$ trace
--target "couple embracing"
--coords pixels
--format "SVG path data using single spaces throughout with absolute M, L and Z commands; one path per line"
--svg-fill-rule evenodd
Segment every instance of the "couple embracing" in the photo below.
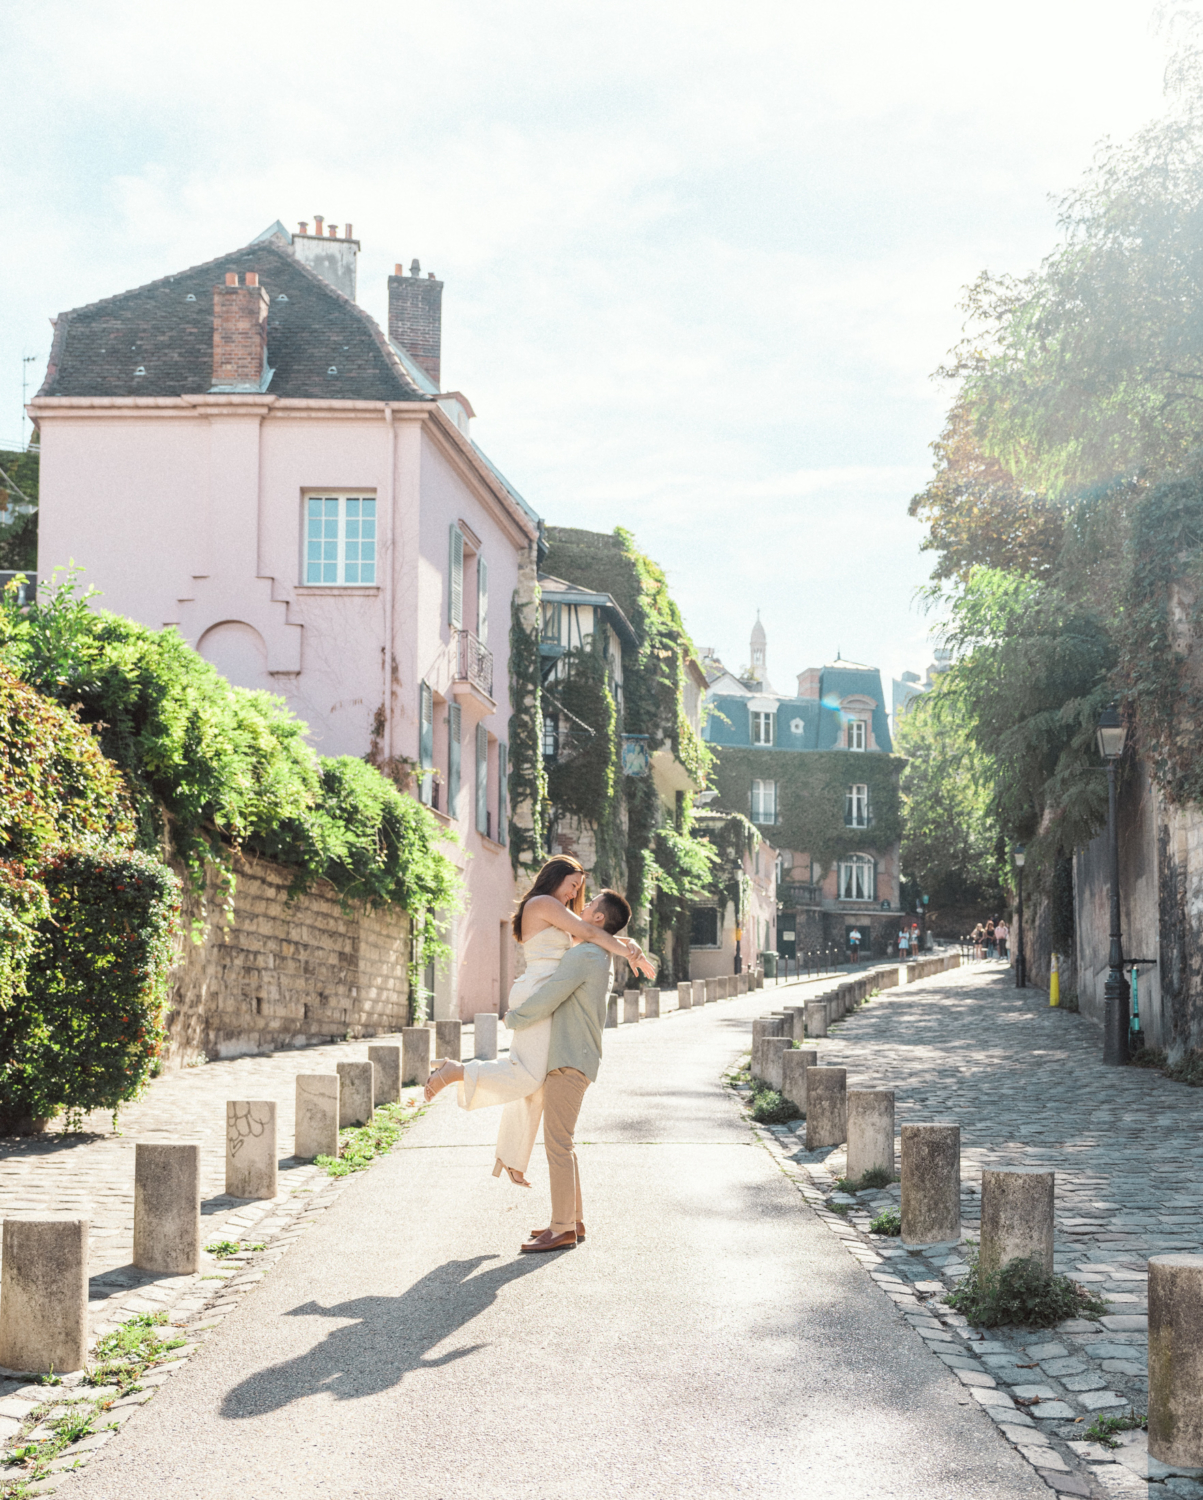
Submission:
M 522 946 L 526 968 L 511 988 L 505 1024 L 513 1034 L 509 1057 L 495 1062 L 442 1060 L 425 1088 L 428 1101 L 453 1082 L 458 1085 L 458 1104 L 465 1109 L 502 1105 L 494 1174 L 506 1172 L 514 1184 L 529 1187 L 525 1174 L 541 1120 L 551 1189 L 551 1224 L 533 1232 L 520 1248 L 525 1254 L 572 1248 L 586 1237 L 574 1134 L 585 1091 L 598 1075 L 614 957 L 624 958 L 635 970 L 651 978 L 655 972 L 636 942 L 619 936 L 632 914 L 624 896 L 606 888 L 585 904 L 585 869 L 570 856 L 549 859 L 519 903 L 512 919 L 514 937 Z

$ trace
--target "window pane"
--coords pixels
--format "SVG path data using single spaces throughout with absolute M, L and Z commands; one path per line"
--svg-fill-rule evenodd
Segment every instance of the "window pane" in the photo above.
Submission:
M 359 499 L 348 498 L 346 501 L 346 516 L 349 524 L 353 519 L 357 525 L 359 516 L 361 503 Z
M 363 584 L 375 584 L 375 567 L 374 563 L 363 563 L 360 567 L 360 582 Z
M 350 584 L 359 583 L 359 567 L 358 563 L 347 562 L 344 568 L 344 582 Z
M 338 512 L 339 508 L 339 502 L 337 498 L 328 498 L 323 501 L 324 509 L 324 513 L 327 518 L 332 518 L 337 523 Z

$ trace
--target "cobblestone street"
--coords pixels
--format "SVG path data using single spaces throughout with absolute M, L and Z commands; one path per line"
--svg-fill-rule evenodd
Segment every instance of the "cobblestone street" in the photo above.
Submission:
M 806 1154 L 792 1128 L 774 1127 L 771 1132 L 808 1198 L 856 1253 L 866 1244 L 884 1259 L 871 1273 L 937 1355 L 951 1366 L 1051 1486 L 1066 1494 L 1203 1495 L 1198 1478 L 1147 1464 L 1143 1432 L 1121 1433 L 1116 1450 L 1082 1440 L 1095 1413 L 1144 1412 L 1147 1400 L 1147 1260 L 1153 1253 L 1203 1250 L 1203 1094 L 1146 1069 L 1102 1067 L 1100 1029 L 1075 1013 L 1049 1008 L 1043 991 L 1016 991 L 1009 969 L 985 964 L 912 987 L 890 990 L 852 1014 L 817 1045 L 821 1063 L 846 1067 L 848 1087 L 894 1089 L 897 1125 L 955 1120 L 962 1127 L 962 1235 L 977 1239 L 982 1168 L 1026 1167 L 1056 1171 L 1056 1267 L 1109 1300 L 1109 1312 L 1097 1321 L 1081 1319 L 1047 1332 L 975 1331 L 942 1304 L 943 1292 L 968 1270 L 962 1249 L 919 1256 L 867 1230 L 877 1208 L 898 1201 L 899 1187 L 850 1197 L 834 1189 L 845 1163 L 843 1148 Z

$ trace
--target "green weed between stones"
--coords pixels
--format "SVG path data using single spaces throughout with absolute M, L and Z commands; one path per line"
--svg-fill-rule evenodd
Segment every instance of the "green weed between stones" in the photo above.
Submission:
M 890 1172 L 883 1168 L 871 1168 L 858 1179 L 843 1177 L 836 1179 L 836 1186 L 839 1191 L 854 1194 L 863 1191 L 884 1188 L 900 1180 L 898 1174 Z
M 760 1123 L 771 1124 L 783 1124 L 801 1117 L 801 1112 L 797 1106 L 762 1080 L 754 1078 L 751 1081 L 753 1096 L 751 1108 L 752 1118 Z
M 1011 1325 L 1041 1328 L 1050 1327 L 1068 1318 L 1100 1316 L 1106 1312 L 1108 1304 L 1064 1275 L 1049 1275 L 1035 1257 L 1013 1259 L 996 1272 L 982 1273 L 977 1252 L 969 1252 L 969 1272 L 943 1300 L 948 1305 L 964 1314 L 972 1325 L 983 1327 Z
M 226 1239 L 215 1242 L 205 1247 L 207 1253 L 220 1257 L 227 1256 L 239 1252 L 241 1248 L 240 1242 Z
M 1089 1427 L 1084 1430 L 1084 1437 L 1109 1448 L 1116 1448 L 1118 1444 L 1113 1435 L 1118 1432 L 1147 1427 L 1147 1416 L 1143 1413 L 1137 1413 L 1131 1408 L 1126 1416 L 1097 1414 Z
M 901 1219 L 899 1210 L 891 1207 L 883 1210 L 872 1220 L 869 1227 L 871 1233 L 888 1236 L 896 1237 L 901 1235 Z
M 85 1395 L 86 1387 L 117 1387 L 120 1397 L 141 1389 L 137 1378 L 149 1368 L 164 1361 L 169 1352 L 187 1343 L 183 1337 L 161 1338 L 156 1330 L 167 1321 L 167 1313 L 139 1314 L 99 1339 L 95 1351 L 96 1363 L 88 1368 L 79 1395 L 67 1399 L 74 1409 L 52 1419 L 47 1415 L 54 1407 L 63 1404 L 61 1396 L 35 1409 L 24 1421 L 29 1432 L 44 1422 L 53 1430 L 50 1438 L 18 1444 L 4 1455 L 4 1467 L 24 1469 L 19 1479 L 0 1481 L 0 1495 L 6 1500 L 20 1500 L 31 1493 L 30 1486 L 49 1475 L 49 1464 L 72 1444 L 116 1425 L 102 1422 L 117 1395 L 96 1402 Z
M 425 1105 L 409 1109 L 402 1103 L 378 1105 L 369 1124 L 359 1127 L 349 1127 L 340 1131 L 339 1158 L 324 1156 L 316 1157 L 316 1164 L 332 1177 L 342 1177 L 365 1169 L 377 1157 L 385 1154 L 395 1146 L 408 1126 L 425 1111 Z

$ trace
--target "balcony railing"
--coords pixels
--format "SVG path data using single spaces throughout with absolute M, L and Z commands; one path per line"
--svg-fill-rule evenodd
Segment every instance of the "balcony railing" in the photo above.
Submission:
M 818 884 L 790 882 L 779 886 L 780 900 L 785 908 L 816 907 L 821 905 L 821 893 Z
M 467 630 L 456 631 L 457 661 L 456 680 L 465 680 L 492 700 L 493 696 L 493 655 L 473 633 Z

